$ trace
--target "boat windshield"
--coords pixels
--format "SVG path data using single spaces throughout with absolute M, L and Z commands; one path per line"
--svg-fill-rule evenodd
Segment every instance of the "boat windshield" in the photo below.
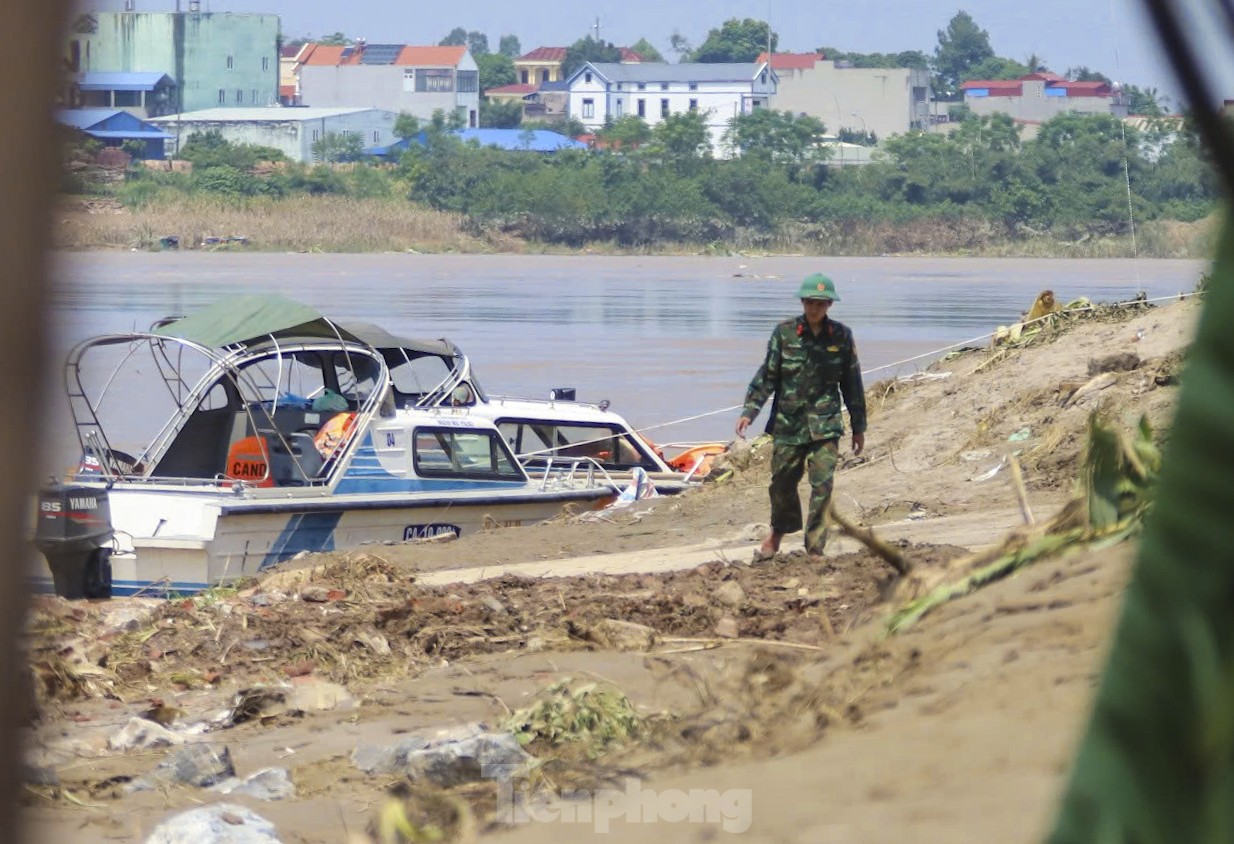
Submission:
M 387 354 L 386 361 L 389 368 L 397 402 L 400 407 L 413 407 L 418 401 L 446 379 L 452 370 L 452 363 L 446 359 L 433 355 L 425 355 L 413 358 L 404 356 L 397 357 Z
M 525 419 L 505 418 L 497 421 L 497 425 L 506 441 L 527 466 L 542 466 L 548 458 L 591 458 L 607 469 L 627 469 L 641 467 L 649 471 L 656 471 L 661 469 L 654 459 L 639 446 L 630 434 L 617 425 L 602 424 L 563 423 L 544 419 Z

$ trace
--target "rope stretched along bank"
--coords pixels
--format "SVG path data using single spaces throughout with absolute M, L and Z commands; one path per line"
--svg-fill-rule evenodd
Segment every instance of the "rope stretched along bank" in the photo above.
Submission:
M 1163 301 L 1180 301 L 1199 295 L 1200 290 L 1164 296 L 1098 305 L 1085 305 L 1050 314 L 1019 324 L 1026 328 L 1036 323 L 1043 322 L 1064 313 L 1070 313 L 1122 307 L 1132 307 Z M 920 354 L 862 371 L 862 377 L 928 358 L 935 359 L 943 353 L 991 339 L 998 333 L 997 329 L 977 336 L 940 347 Z M 636 433 L 640 434 L 739 410 L 744 406 L 737 404 L 636 429 Z M 521 458 L 553 453 L 561 448 L 581 446 L 605 441 L 611 437 L 602 437 L 591 440 L 571 443 L 567 446 L 561 446 L 529 452 L 517 456 Z M 682 443 L 665 443 L 660 447 L 681 447 Z

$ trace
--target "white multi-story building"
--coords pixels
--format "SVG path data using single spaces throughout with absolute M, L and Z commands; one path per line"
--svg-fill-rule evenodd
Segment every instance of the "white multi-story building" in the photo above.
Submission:
M 580 121 L 590 132 L 602 128 L 607 119 L 615 120 L 628 115 L 640 116 L 652 127 L 670 115 L 693 111 L 706 115 L 713 151 L 720 156 L 728 154 L 721 140 L 733 118 L 769 106 L 777 86 L 777 73 L 766 63 L 643 63 L 639 64 L 585 63 L 567 79 L 569 114 Z

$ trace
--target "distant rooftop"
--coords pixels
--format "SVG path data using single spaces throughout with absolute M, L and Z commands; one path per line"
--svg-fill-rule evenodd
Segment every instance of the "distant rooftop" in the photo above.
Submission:
M 1112 88 L 1107 83 L 1099 81 L 1088 81 L 1084 82 L 1070 81 L 1052 72 L 1039 72 L 1024 75 L 1014 80 L 968 80 L 959 87 L 969 96 L 984 97 L 1018 97 L 1023 95 L 1023 82 L 1044 81 L 1047 92 L 1052 91 L 1059 95 L 1085 97 L 1111 97 L 1113 93 Z
M 356 113 L 381 110 L 372 108 L 282 107 L 254 107 L 250 108 L 213 108 L 154 118 L 149 121 L 164 124 L 180 121 L 209 122 L 250 122 L 259 121 L 300 122 Z
M 772 53 L 771 58 L 771 66 L 777 70 L 798 70 L 814 68 L 817 62 L 826 58 L 820 53 Z M 757 57 L 758 64 L 768 61 L 768 53 L 764 52 Z
M 515 83 L 486 89 L 484 93 L 488 95 L 523 96 L 536 92 L 538 89 L 537 85 L 526 83 Z
M 57 121 L 63 125 L 69 126 L 98 138 L 139 139 L 166 139 L 172 136 L 153 127 L 150 121 L 144 121 L 128 112 L 120 109 L 96 108 L 85 108 L 81 109 L 62 109 L 57 112 Z
M 164 80 L 171 83 L 171 79 L 167 74 L 160 72 L 132 72 L 88 71 L 77 75 L 77 84 L 81 91 L 152 91 Z
M 83 130 L 96 125 L 124 112 L 118 109 L 102 108 L 83 108 L 79 109 L 62 109 L 57 112 L 57 118 L 60 123 Z
M 476 140 L 481 146 L 495 146 L 503 149 L 547 152 L 570 148 L 585 149 L 586 145 L 558 133 L 546 130 L 498 129 L 462 129 L 455 132 L 464 142 Z
M 414 46 L 402 44 L 378 44 L 358 43 L 354 45 L 339 46 L 310 43 L 299 57 L 304 65 L 321 66 L 390 65 L 422 67 L 456 67 L 468 50 L 465 46 Z
M 568 51 L 568 47 L 539 47 L 516 58 L 514 62 L 537 63 L 558 63 L 564 61 Z M 643 55 L 627 47 L 619 47 L 621 63 L 639 63 L 647 61 Z
M 514 61 L 521 62 L 561 62 L 566 58 L 567 52 L 567 47 L 545 47 L 541 46 L 534 49 L 518 57 Z
M 616 63 L 592 63 L 591 67 L 609 81 L 654 83 L 665 82 L 711 82 L 750 81 L 764 65 L 763 63 L 682 63 L 678 64 L 658 63 L 622 64 Z

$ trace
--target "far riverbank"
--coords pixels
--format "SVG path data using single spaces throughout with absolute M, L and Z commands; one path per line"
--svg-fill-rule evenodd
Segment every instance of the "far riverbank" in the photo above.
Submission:
M 1218 228 L 1215 216 L 1195 222 L 1149 221 L 1138 225 L 1134 235 L 1085 236 L 1072 240 L 1060 234 L 1029 232 L 1010 238 L 1002 227 L 978 220 L 922 219 L 903 223 L 847 221 L 842 223 L 783 226 L 773 234 L 737 231 L 732 241 L 699 243 L 655 242 L 635 247 L 596 241 L 575 249 L 530 241 L 496 229 L 479 230 L 463 215 L 434 211 L 401 200 L 299 196 L 290 199 L 221 201 L 210 199 L 154 202 L 138 208 L 126 208 L 114 199 L 65 197 L 55 228 L 57 247 L 64 250 L 163 250 L 174 240 L 179 249 L 219 249 L 271 252 L 483 254 L 685 255 L 914 256 L 1012 258 L 1149 258 L 1206 259 L 1212 255 Z

